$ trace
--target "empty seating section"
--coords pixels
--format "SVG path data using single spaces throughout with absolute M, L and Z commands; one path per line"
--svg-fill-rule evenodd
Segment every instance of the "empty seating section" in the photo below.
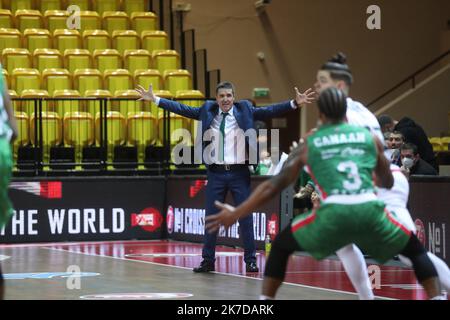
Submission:
M 29 53 L 34 53 L 35 50 L 41 48 L 51 48 L 52 46 L 52 41 L 50 32 L 46 29 L 26 29 L 23 34 L 24 44 L 24 46 L 31 52 Z
M 160 29 L 158 16 L 149 10 L 149 0 L 0 0 L 0 50 L 3 75 L 8 86 L 19 128 L 19 136 L 14 145 L 14 159 L 17 160 L 19 147 L 43 145 L 43 161 L 48 163 L 51 147 L 62 146 L 75 148 L 75 160 L 80 163 L 83 147 L 101 146 L 100 122 L 105 120 L 107 153 L 108 160 L 112 161 L 114 146 L 132 146 L 137 148 L 139 161 L 144 161 L 146 147 L 150 145 L 162 146 L 165 113 L 154 104 L 136 100 L 140 97 L 134 89 L 138 84 L 147 89 L 151 85 L 158 96 L 169 99 L 175 98 L 191 106 L 199 106 L 204 98 L 202 93 L 193 89 L 192 76 L 187 70 L 182 70 L 179 52 L 171 50 L 168 34 Z M 171 131 L 181 127 L 195 134 L 196 122 L 171 113 L 170 120 Z M 100 105 L 106 106 L 104 120 L 100 119 Z
M 93 54 L 94 63 L 97 69 L 101 72 L 103 72 L 108 69 L 118 69 L 122 68 L 122 59 L 118 51 L 114 49 L 106 49 L 104 50 L 95 50 Z
M 2 53 L 4 49 L 9 48 L 20 48 L 21 46 L 21 40 L 22 36 L 19 30 L 10 28 L 2 28 L 4 27 L 0 28 L 0 50 Z
M 140 39 L 136 31 L 132 30 L 116 30 L 118 31 L 113 31 L 112 36 L 113 45 L 119 52 L 122 56 L 126 49 L 139 49 L 140 47 Z
M 70 15 L 68 11 L 62 10 L 47 10 L 44 14 L 44 20 L 45 26 L 49 31 L 52 35 L 54 31 L 58 29 L 63 29 L 67 28 L 67 21 Z
M 101 18 L 97 12 L 93 11 L 82 11 L 79 13 L 80 21 L 80 32 L 83 33 L 84 31 L 91 30 L 98 30 L 102 29 Z
M 35 49 L 33 56 L 33 65 L 42 73 L 45 69 L 54 68 L 63 68 L 63 58 L 59 51 L 55 49 Z
M 60 51 L 61 52 L 65 52 L 66 49 L 76 49 L 81 48 L 81 36 L 78 30 L 64 29 L 56 29 L 53 34 L 54 40 L 54 47 Z
M 131 74 L 135 74 L 135 70 L 147 70 L 151 68 L 151 57 L 150 53 L 146 50 L 142 49 L 138 49 L 136 50 L 125 50 L 123 56 L 123 60 L 124 68 L 128 70 Z
M 64 66 L 72 75 L 76 69 L 88 69 L 93 67 L 92 60 L 92 56 L 88 50 L 84 49 L 67 49 L 64 53 Z

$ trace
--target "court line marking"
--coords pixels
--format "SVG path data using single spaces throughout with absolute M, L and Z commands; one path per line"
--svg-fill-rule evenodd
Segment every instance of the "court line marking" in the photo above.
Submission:
M 37 243 L 27 243 L 17 244 L 13 243 L 9 244 L 0 244 L 0 249 L 14 248 L 27 247 L 37 247 L 60 246 L 72 246 L 81 245 L 104 244 L 127 244 L 144 245 L 150 243 L 153 245 L 178 245 L 186 242 L 171 242 L 163 243 L 161 239 L 156 239 L 152 240 L 122 240 L 100 241 L 73 242 L 59 242 Z M 198 246 L 202 246 L 202 243 L 189 243 L 189 245 Z M 159 244 L 151 242 L 162 242 Z
M 193 268 L 170 265 L 166 264 L 140 260 L 109 256 L 102 255 L 82 252 L 74 252 L 70 251 L 60 248 L 55 248 L 45 247 L 41 249 L 59 251 L 69 253 L 81 254 L 84 255 L 97 257 L 101 257 L 119 260 L 135 262 L 161 266 L 165 267 L 169 267 L 181 269 L 188 270 L 192 271 Z M 357 293 L 341 290 L 331 289 L 311 286 L 302 284 L 298 284 L 289 282 L 283 282 L 284 285 L 288 285 L 306 288 L 331 292 L 335 293 L 348 294 L 352 295 L 357 296 Z M 264 279 L 259 278 L 227 273 L 217 272 L 210 272 L 216 274 L 227 276 L 231 276 L 241 278 L 257 280 L 261 281 Z M 396 299 L 387 297 L 379 296 L 374 296 L 377 298 L 387 300 L 398 300 Z

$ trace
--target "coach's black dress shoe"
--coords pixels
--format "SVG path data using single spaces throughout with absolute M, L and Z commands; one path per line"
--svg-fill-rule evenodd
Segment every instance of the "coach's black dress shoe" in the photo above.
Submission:
M 193 269 L 193 272 L 198 273 L 203 273 L 208 272 L 215 271 L 215 267 L 214 262 L 210 262 L 210 261 L 203 260 L 200 265 L 199 267 Z
M 246 272 L 259 272 L 259 268 L 257 267 L 256 262 L 249 262 L 251 263 L 246 263 Z

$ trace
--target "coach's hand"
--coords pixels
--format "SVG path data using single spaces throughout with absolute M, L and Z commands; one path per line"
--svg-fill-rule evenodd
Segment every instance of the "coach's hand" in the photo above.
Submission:
M 141 97 L 137 100 L 140 101 L 149 101 L 154 102 L 156 101 L 156 97 L 154 94 L 152 85 L 151 83 L 147 92 L 141 85 L 138 85 L 138 89 L 137 87 L 135 90 L 140 96 Z
M 307 104 L 311 104 L 315 99 L 316 95 L 316 93 L 310 88 L 303 93 L 300 93 L 297 87 L 294 88 L 296 94 L 295 101 L 297 105 L 298 106 L 302 107 Z

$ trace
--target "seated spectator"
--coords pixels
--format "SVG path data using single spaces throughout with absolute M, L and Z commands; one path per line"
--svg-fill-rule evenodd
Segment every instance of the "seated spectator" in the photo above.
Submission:
M 387 132 L 392 132 L 397 122 L 392 119 L 389 115 L 385 114 L 378 116 L 378 121 L 380 125 L 381 130 L 383 134 Z
M 407 117 L 403 117 L 400 121 L 397 122 L 387 115 L 383 115 L 378 118 L 380 125 L 384 130 L 388 130 L 393 127 L 393 131 L 398 131 L 402 133 L 404 137 L 405 142 L 414 144 L 418 147 L 418 152 L 423 160 L 427 162 L 437 170 L 438 170 L 436 159 L 431 143 L 430 143 L 426 134 L 422 127 L 413 120 Z
M 400 149 L 402 145 L 403 145 L 405 141 L 404 137 L 401 132 L 397 131 L 393 131 L 395 132 L 390 133 L 389 142 L 390 147 L 393 151 L 391 157 L 391 163 L 392 163 L 398 166 L 401 166 Z
M 437 171 L 429 164 L 420 157 L 417 146 L 411 143 L 406 143 L 401 146 L 400 150 L 401 154 L 401 160 L 402 164 L 401 168 L 402 172 L 404 172 L 407 177 L 413 175 L 438 175 Z

